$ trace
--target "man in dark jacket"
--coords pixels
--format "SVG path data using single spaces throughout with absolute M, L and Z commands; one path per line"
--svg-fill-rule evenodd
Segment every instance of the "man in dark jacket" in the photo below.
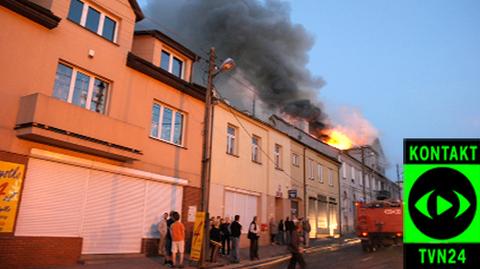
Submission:
M 289 219 L 289 217 L 287 217 L 285 221 L 285 225 L 286 237 L 286 243 L 289 244 L 291 239 L 291 235 L 294 230 L 295 230 L 295 226 L 294 222 Z
M 299 263 L 301 269 L 302 269 L 306 268 L 306 264 L 304 260 L 303 254 L 304 250 L 303 249 L 300 245 L 301 245 L 302 238 L 301 233 L 302 235 L 302 225 L 300 221 L 296 226 L 295 229 L 296 230 L 291 233 L 290 243 L 288 244 L 288 248 L 292 255 L 288 267 L 288 269 L 295 269 L 296 267 L 296 263 Z
M 242 227 L 242 226 L 239 222 L 240 217 L 239 215 L 235 215 L 234 220 L 231 224 L 230 227 L 230 233 L 232 240 L 232 262 L 235 263 L 239 263 L 240 255 L 240 250 L 239 246 Z
M 230 248 L 231 242 L 230 228 L 230 221 L 229 217 L 226 217 L 224 221 L 220 224 L 220 229 L 222 236 L 222 255 L 229 255 L 230 253 Z

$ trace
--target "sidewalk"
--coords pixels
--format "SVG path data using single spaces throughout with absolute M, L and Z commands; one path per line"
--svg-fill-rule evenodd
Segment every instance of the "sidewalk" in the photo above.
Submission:
M 132 257 L 130 258 L 120 258 L 109 261 L 98 261 L 98 263 L 92 264 L 78 265 L 63 267 L 51 267 L 51 269 L 156 269 L 169 268 L 163 264 L 163 257 Z M 249 256 L 249 248 L 243 248 L 240 250 L 241 262 L 237 264 L 231 264 L 229 257 L 223 256 L 218 256 L 218 262 L 214 264 L 208 264 L 208 268 L 216 268 L 220 267 L 226 269 L 233 269 L 265 262 L 276 258 L 276 257 L 289 254 L 286 245 L 268 245 L 259 247 L 259 252 L 260 260 L 250 261 Z M 310 240 L 311 247 L 324 246 L 342 241 L 350 237 L 342 237 L 340 238 L 330 238 Z M 197 268 L 189 264 L 188 256 L 186 256 L 185 263 L 185 268 Z

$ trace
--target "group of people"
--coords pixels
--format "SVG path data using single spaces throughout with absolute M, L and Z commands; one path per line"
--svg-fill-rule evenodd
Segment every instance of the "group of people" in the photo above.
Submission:
M 311 226 L 308 218 L 303 219 L 303 218 L 296 219 L 295 216 L 292 220 L 288 217 L 286 217 L 285 221 L 282 219 L 277 223 L 273 217 L 269 220 L 270 242 L 272 244 L 288 245 L 290 242 L 292 233 L 296 230 L 296 226 L 300 225 L 302 229 L 301 237 L 303 238 L 303 242 L 306 247 L 310 246 L 309 245 L 309 234 L 311 231 Z
M 239 253 L 240 249 L 239 245 L 242 228 L 239 215 L 235 215 L 234 219 L 231 223 L 229 217 L 223 218 L 219 216 L 210 218 L 210 231 L 209 235 L 211 251 L 210 254 L 210 262 L 216 262 L 216 258 L 219 251 L 221 255 L 231 255 L 232 261 L 234 263 L 239 263 L 240 257 Z
M 308 219 L 299 219 L 293 218 L 291 221 L 288 216 L 285 220 L 281 219 L 278 224 L 272 216 L 269 222 L 270 240 L 272 244 L 277 244 L 286 245 L 292 255 L 289 268 L 295 268 L 296 263 L 300 264 L 301 268 L 305 268 L 305 263 L 303 257 L 303 245 L 309 247 L 309 235 L 311 228 Z M 210 253 L 209 257 L 211 262 L 216 262 L 216 258 L 218 254 L 231 256 L 232 263 L 240 263 L 240 238 L 242 231 L 242 227 L 239 215 L 235 215 L 232 222 L 229 217 L 223 218 L 219 216 L 210 218 L 210 228 L 209 236 L 210 242 Z M 180 221 L 180 214 L 174 210 L 169 213 L 164 213 L 160 222 L 158 223 L 157 228 L 160 234 L 159 247 L 159 254 L 165 256 L 165 264 L 170 267 L 174 267 L 183 268 L 185 244 L 185 227 Z M 257 224 L 257 218 L 255 215 L 249 225 L 247 237 L 250 241 L 250 260 L 259 260 L 258 247 L 258 243 L 260 236 L 260 225 Z M 177 253 L 179 258 L 177 263 Z
M 185 229 L 184 225 L 180 221 L 180 214 L 174 210 L 169 213 L 164 213 L 160 221 L 157 226 L 160 236 L 158 252 L 165 257 L 165 264 L 170 267 L 175 267 L 182 268 L 184 267 L 183 260 L 184 262 L 185 239 Z M 177 252 L 180 260 L 177 263 Z

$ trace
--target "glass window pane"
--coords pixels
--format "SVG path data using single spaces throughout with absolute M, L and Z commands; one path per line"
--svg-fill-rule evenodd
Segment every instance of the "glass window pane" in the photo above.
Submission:
M 116 23 L 115 21 L 106 16 L 105 17 L 102 36 L 110 40 L 110 41 L 114 41 L 114 39 Z
M 163 69 L 168 71 L 169 67 L 170 55 L 168 52 L 162 50 L 161 59 L 161 63 L 160 67 Z
M 234 137 L 235 133 L 235 129 L 232 127 L 228 127 L 227 130 L 228 134 L 233 135 Z
M 90 7 L 88 9 L 86 24 L 85 27 L 96 33 L 98 29 L 100 16 L 100 13 L 96 10 Z
M 69 67 L 62 64 L 58 64 L 54 88 L 53 96 L 61 100 L 66 101 L 67 101 L 73 69 Z
M 90 110 L 103 114 L 105 111 L 105 106 L 107 97 L 108 83 L 98 79 L 95 79 L 94 84 L 91 103 L 90 106 Z
M 171 134 L 172 128 L 172 110 L 168 108 L 164 108 L 163 115 L 162 127 L 161 134 L 161 138 L 165 140 L 170 141 Z
M 70 5 L 70 7 L 68 17 L 71 20 L 79 24 L 81 19 L 83 9 L 83 5 L 84 5 L 81 1 L 77 0 L 71 0 Z
M 172 141 L 176 144 L 182 144 L 182 140 L 183 124 L 183 114 L 176 112 L 175 116 L 174 133 L 174 141 Z
M 160 114 L 160 105 L 156 104 L 153 105 L 152 114 L 151 133 L 152 136 L 154 137 L 158 137 L 158 129 Z
M 86 104 L 89 82 L 90 81 L 90 77 L 80 72 L 77 72 L 73 95 L 72 103 L 85 108 Z
M 177 77 L 181 77 L 182 73 L 182 68 L 183 62 L 180 60 L 174 57 L 173 59 L 172 70 L 172 74 L 176 75 Z

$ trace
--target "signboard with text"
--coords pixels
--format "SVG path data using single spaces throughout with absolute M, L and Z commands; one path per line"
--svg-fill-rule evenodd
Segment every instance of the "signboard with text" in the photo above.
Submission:
M 193 231 L 193 236 L 192 240 L 191 249 L 190 260 L 195 261 L 199 261 L 201 256 L 202 247 L 203 241 L 205 222 L 204 224 L 205 218 L 205 212 L 203 212 L 197 211 L 195 215 L 195 219 Z
M 19 199 L 21 189 L 23 180 L 24 170 L 24 165 L 22 164 L 6 162 L 0 161 L 0 233 L 12 233 L 14 227 Z

